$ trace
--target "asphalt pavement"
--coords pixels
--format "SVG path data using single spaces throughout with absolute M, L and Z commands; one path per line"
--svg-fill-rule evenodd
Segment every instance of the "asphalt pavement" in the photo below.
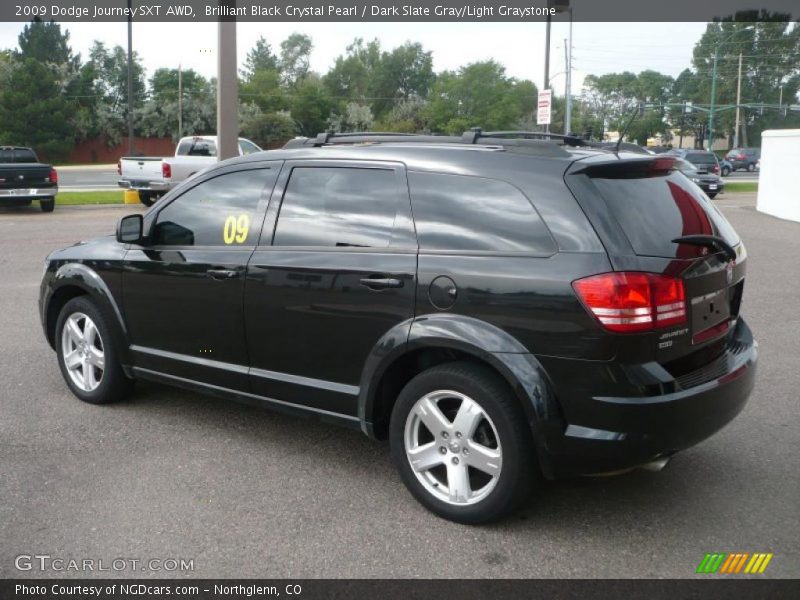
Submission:
M 762 345 L 756 388 L 743 413 L 718 435 L 676 456 L 661 473 L 637 472 L 614 477 L 572 479 L 545 484 L 518 515 L 498 524 L 473 528 L 444 521 L 425 511 L 405 490 L 390 461 L 387 444 L 368 440 L 361 433 L 153 384 L 139 385 L 133 398 L 117 405 L 94 406 L 77 401 L 68 391 L 40 327 L 36 307 L 43 259 L 50 250 L 93 236 L 112 233 L 117 218 L 139 207 L 57 207 L 53 214 L 42 214 L 37 207 L 0 210 L 0 525 L 0 577 L 46 576 L 341 577 L 692 577 L 706 552 L 771 552 L 775 554 L 763 577 L 800 577 L 800 370 L 798 366 L 800 225 L 755 212 L 753 195 L 725 195 L 717 202 L 744 239 L 750 256 L 742 311 Z M 194 571 L 45 572 L 16 570 L 15 557 L 35 554 L 71 559 L 178 559 L 193 560 Z

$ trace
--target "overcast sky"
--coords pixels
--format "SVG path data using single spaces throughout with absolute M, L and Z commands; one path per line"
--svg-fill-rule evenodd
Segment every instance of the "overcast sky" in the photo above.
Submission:
M 265 22 L 238 24 L 238 57 L 240 64 L 259 36 L 263 35 L 275 49 L 279 49 L 280 42 L 295 31 L 310 35 L 314 42 L 311 64 L 313 70 L 324 73 L 355 37 L 378 38 L 384 49 L 394 48 L 408 40 L 421 42 L 426 50 L 432 50 L 435 71 L 454 69 L 471 62 L 493 58 L 505 66 L 512 77 L 531 79 L 541 88 L 544 66 L 545 25 L 540 23 L 282 23 Z M 577 93 L 584 75 L 630 70 L 635 72 L 652 69 L 674 76 L 690 65 L 693 46 L 705 30 L 705 23 L 590 23 L 576 22 L 573 27 L 573 88 Z M 148 76 L 159 67 L 177 67 L 179 63 L 208 77 L 216 74 L 216 23 L 133 23 L 133 47 L 143 60 Z M 93 39 L 101 40 L 109 46 L 127 44 L 126 23 L 67 23 L 62 26 L 70 31 L 72 49 L 86 57 Z M 551 52 L 551 80 L 557 94 L 564 94 L 564 40 L 568 35 L 567 22 L 553 22 Z M 15 48 L 23 23 L 0 23 L 0 48 Z

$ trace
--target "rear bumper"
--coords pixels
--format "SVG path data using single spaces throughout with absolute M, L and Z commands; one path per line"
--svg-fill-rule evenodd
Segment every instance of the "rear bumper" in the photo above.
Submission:
M 158 193 L 164 193 L 170 190 L 173 184 L 161 181 L 144 181 L 120 179 L 117 186 L 127 189 L 138 191 L 142 191 Z
M 680 380 L 689 381 L 684 376 L 674 382 L 675 391 L 659 395 L 630 397 L 591 396 L 584 403 L 588 408 L 583 419 L 580 411 L 565 411 L 570 415 L 566 427 L 548 440 L 543 469 L 548 476 L 560 476 L 602 473 L 637 466 L 688 448 L 711 436 L 736 417 L 745 405 L 754 385 L 757 360 L 757 344 L 745 322 L 739 319 L 724 355 L 713 366 L 714 378 L 694 377 L 693 381 L 704 381 L 681 390 Z M 726 367 L 720 372 L 720 362 Z
M 58 192 L 58 187 L 41 187 L 38 188 L 0 189 L 0 202 L 7 200 L 24 200 L 47 199 L 53 198 Z

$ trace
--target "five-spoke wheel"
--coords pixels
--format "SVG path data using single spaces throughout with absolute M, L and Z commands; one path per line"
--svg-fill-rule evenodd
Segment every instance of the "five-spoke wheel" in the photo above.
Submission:
M 105 359 L 102 339 L 94 322 L 85 313 L 75 312 L 68 317 L 62 330 L 62 354 L 64 363 L 70 378 L 75 385 L 87 392 L 92 392 L 100 385 L 105 367 Z

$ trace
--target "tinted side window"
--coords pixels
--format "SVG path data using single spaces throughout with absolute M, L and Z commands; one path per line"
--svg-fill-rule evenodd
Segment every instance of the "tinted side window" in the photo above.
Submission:
M 253 143 L 246 140 L 239 140 L 242 155 L 247 155 L 262 151 L 261 149 Z
M 154 243 L 159 245 L 206 246 L 230 246 L 253 245 L 258 238 L 264 206 L 260 202 L 265 187 L 273 185 L 277 177 L 278 168 L 263 168 L 225 174 L 201 183 L 181 195 L 159 212 L 153 234 Z
M 298 167 L 293 170 L 283 197 L 274 238 L 274 246 L 371 247 L 381 248 L 389 246 L 393 232 L 399 197 L 395 172 L 390 169 L 380 169 L 332 167 Z
M 420 248 L 427 250 L 524 252 L 547 254 L 555 253 L 555 244 L 544 223 L 529 200 L 515 187 L 503 181 L 467 176 L 408 172 L 412 200 L 412 207 Z

